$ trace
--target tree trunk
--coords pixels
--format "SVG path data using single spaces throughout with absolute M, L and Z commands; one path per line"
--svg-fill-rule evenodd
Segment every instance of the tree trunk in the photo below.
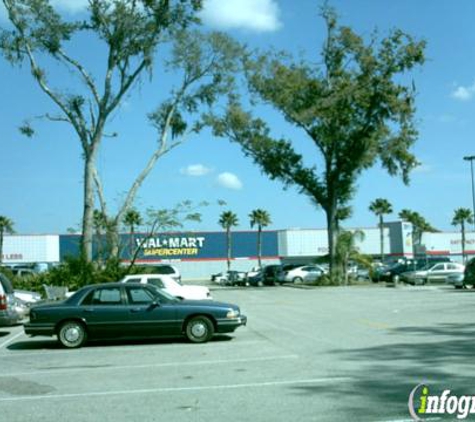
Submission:
M 0 231 L 0 265 L 2 265 L 3 261 L 3 247 L 4 235 L 4 231 L 2 228 Z
M 331 281 L 336 284 L 341 284 L 341 269 L 338 262 L 336 254 L 336 250 L 338 235 L 338 222 L 336 216 L 336 204 L 335 204 L 329 208 L 325 210 L 327 219 L 328 237 L 328 251 L 329 255 L 330 275 Z
M 462 249 L 462 256 L 463 261 L 464 265 L 466 261 L 465 250 L 465 227 L 463 222 L 462 221 L 461 228 L 461 239 L 462 245 L 461 243 Z
M 227 229 L 227 265 L 228 271 L 230 270 L 231 266 L 231 238 L 230 231 L 231 230 Z
M 383 220 L 383 216 L 381 215 L 379 216 L 380 220 L 379 222 L 380 230 L 380 243 L 381 259 L 381 263 L 383 263 L 384 259 L 384 235 Z
M 262 247 L 262 228 L 259 224 L 258 229 L 258 237 L 257 241 L 258 255 L 258 267 L 260 268 L 262 267 L 261 263 Z
M 87 262 L 91 262 L 93 255 L 93 223 L 94 201 L 94 196 L 95 192 L 94 187 L 94 181 L 95 151 L 91 146 L 91 150 L 89 153 L 85 152 L 84 182 L 84 204 L 83 213 L 82 230 L 81 253 L 81 257 Z

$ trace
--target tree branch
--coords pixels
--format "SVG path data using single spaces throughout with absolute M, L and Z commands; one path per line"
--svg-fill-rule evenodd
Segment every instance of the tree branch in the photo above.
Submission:
M 87 72 L 83 66 L 78 62 L 72 58 L 67 55 L 61 48 L 58 52 L 60 57 L 65 61 L 77 69 L 81 75 L 87 85 L 91 91 L 98 106 L 100 105 L 100 98 L 96 87 L 91 76 Z

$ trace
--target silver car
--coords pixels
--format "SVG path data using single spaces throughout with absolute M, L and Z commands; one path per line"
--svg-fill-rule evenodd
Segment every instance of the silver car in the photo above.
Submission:
M 401 274 L 401 280 L 407 283 L 415 285 L 422 285 L 428 283 L 445 283 L 449 276 L 459 274 L 463 274 L 465 267 L 461 264 L 450 262 L 445 262 L 443 263 L 431 264 L 425 267 L 420 270 L 408 272 Z
M 325 274 L 325 269 L 317 265 L 305 265 L 282 272 L 279 276 L 279 282 L 289 282 L 294 283 L 309 282 L 318 280 L 321 276 Z
M 19 304 L 17 299 L 14 294 L 14 290 L 11 282 L 4 274 L 0 273 L 0 326 L 7 326 L 14 325 L 20 322 L 24 315 L 19 313 Z

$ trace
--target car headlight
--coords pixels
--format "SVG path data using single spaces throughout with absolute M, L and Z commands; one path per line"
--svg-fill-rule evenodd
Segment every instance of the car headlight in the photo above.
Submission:
M 231 319 L 233 319 L 239 317 L 240 313 L 239 310 L 233 310 L 235 309 L 228 311 L 227 315 L 226 313 L 226 318 Z

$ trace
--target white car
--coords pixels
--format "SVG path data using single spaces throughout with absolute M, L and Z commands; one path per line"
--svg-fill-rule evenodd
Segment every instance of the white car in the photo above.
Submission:
M 443 263 L 431 264 L 421 269 L 422 270 L 408 272 L 401 274 L 401 280 L 412 285 L 431 283 L 445 283 L 450 275 L 463 274 L 465 267 L 461 264 L 450 262 L 445 262 Z
M 299 283 L 304 282 L 314 281 L 318 279 L 325 274 L 325 269 L 317 265 L 307 265 L 298 267 L 282 272 L 279 277 L 279 282 L 286 282 Z
M 120 282 L 127 283 L 133 283 L 150 284 L 159 288 L 176 297 L 191 300 L 211 300 L 212 298 L 208 287 L 192 285 L 183 285 L 175 281 L 171 276 L 156 274 L 138 274 L 134 275 L 129 275 L 123 278 Z
M 40 294 L 36 292 L 29 291 L 23 290 L 15 290 L 14 292 L 14 296 L 18 299 L 28 304 L 32 304 L 37 302 L 41 300 L 42 298 Z

